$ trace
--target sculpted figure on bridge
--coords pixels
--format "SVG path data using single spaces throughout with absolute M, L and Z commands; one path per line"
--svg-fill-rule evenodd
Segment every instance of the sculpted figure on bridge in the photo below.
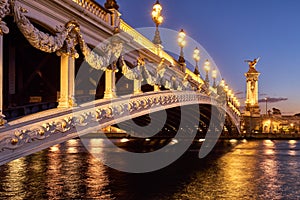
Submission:
M 24 14 L 28 11 L 18 5 L 18 2 L 14 2 L 13 8 L 15 21 L 19 29 L 22 33 L 24 36 L 32 46 L 40 50 L 45 52 L 52 53 L 57 51 L 61 49 L 64 45 L 66 40 L 69 35 L 73 30 L 74 29 L 78 27 L 78 24 L 73 22 L 69 23 L 67 23 L 65 27 L 57 27 L 58 34 L 57 32 L 55 36 L 53 36 L 47 33 L 45 33 L 37 29 Z
M 254 61 L 250 60 L 245 60 L 245 62 L 247 62 L 249 66 L 250 70 L 251 68 L 254 69 L 255 69 L 255 67 L 258 62 L 260 58 L 259 57 L 253 60 Z
M 164 63 L 164 60 L 166 59 L 162 58 L 161 62 L 159 64 L 156 68 L 155 80 L 155 84 L 159 85 L 163 85 L 163 82 L 164 74 L 166 70 Z
M 133 68 L 128 67 L 125 61 L 123 56 L 121 56 L 120 59 L 120 64 L 122 71 L 123 75 L 130 80 L 142 80 L 142 71 L 141 67 L 145 65 L 144 59 L 139 57 L 137 60 L 137 65 Z
M 115 70 L 113 71 L 118 71 L 116 64 L 117 61 L 120 56 L 123 49 L 123 44 L 121 40 L 117 39 L 116 38 L 111 40 L 111 42 L 101 49 L 104 53 L 105 56 L 101 56 L 91 50 L 85 42 L 82 35 L 80 34 L 79 33 L 78 40 L 79 44 L 82 52 L 85 57 L 85 61 L 93 68 L 104 71 L 108 68 Z
M 127 78 L 131 80 L 146 80 L 146 82 L 150 85 L 154 86 L 155 85 L 163 85 L 165 86 L 164 82 L 166 82 L 164 79 L 164 74 L 166 70 L 164 64 L 163 66 L 164 60 L 163 58 L 161 61 L 156 68 L 154 72 L 150 72 L 150 62 L 146 62 L 144 58 L 140 57 L 137 60 L 137 65 L 133 68 L 128 67 L 126 63 L 123 58 L 122 56 L 121 59 L 121 66 L 123 75 Z

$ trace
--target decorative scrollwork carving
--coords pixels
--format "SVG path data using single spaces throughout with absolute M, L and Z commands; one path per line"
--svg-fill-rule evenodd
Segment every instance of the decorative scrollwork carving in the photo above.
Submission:
M 85 42 L 82 35 L 80 33 L 78 37 L 78 42 L 80 46 L 82 52 L 85 57 L 85 61 L 93 68 L 99 70 L 106 70 L 106 69 L 109 64 L 111 56 L 111 46 L 107 46 L 105 54 L 107 56 L 105 57 L 100 56 L 90 49 L 86 43 Z
M 55 52 L 62 48 L 64 45 L 66 40 L 69 35 L 69 34 L 74 28 L 78 27 L 78 24 L 74 23 L 67 23 L 65 27 L 61 30 L 54 36 L 51 35 L 40 31 L 30 22 L 24 14 L 24 13 L 28 12 L 26 10 L 19 6 L 17 2 L 14 2 L 13 4 L 14 15 L 15 21 L 19 29 L 31 45 L 36 48 L 42 51 L 50 53 Z
M 4 119 L 5 117 L 5 115 L 4 115 L 0 113 L 0 129 L 2 125 L 3 126 L 8 122 Z M 0 109 L 0 111 L 1 111 L 1 110 Z
M 80 30 L 79 25 L 75 20 L 71 20 L 65 25 L 65 29 L 67 29 L 69 27 L 73 27 L 68 34 L 64 42 L 64 44 L 62 48 L 57 51 L 57 55 L 60 56 L 63 54 L 68 54 L 66 55 L 71 56 L 78 59 L 79 55 L 76 50 L 75 47 L 78 43 L 78 35 L 80 34 Z M 64 31 L 63 29 L 60 31 Z
M 9 29 L 4 21 L 2 21 L 3 18 L 9 14 L 10 14 L 10 1 L 8 0 L 0 0 L 0 35 L 6 34 L 9 33 Z
M 138 58 L 137 61 L 137 66 L 133 68 L 132 69 L 128 67 L 124 60 L 123 56 L 121 56 L 121 64 L 122 72 L 125 77 L 130 80 L 136 80 L 134 79 L 142 80 L 142 75 L 141 66 L 145 66 L 143 65 L 145 64 L 142 58 Z
M 57 32 L 54 36 L 43 32 L 37 29 L 24 14 L 28 11 L 19 6 L 17 2 L 12 1 L 12 5 L 14 13 L 15 22 L 22 33 L 32 46 L 42 51 L 50 53 L 57 52 L 58 55 L 66 54 L 73 57 L 77 58 L 80 56 L 76 51 L 75 47 L 78 43 L 82 52 L 85 57 L 86 62 L 93 68 L 103 70 L 109 69 L 117 71 L 115 65 L 116 61 L 120 56 L 123 49 L 123 44 L 121 40 L 117 37 L 113 37 L 110 43 L 103 48 L 105 56 L 101 56 L 91 50 L 85 42 L 81 33 L 80 32 L 80 28 L 78 23 L 74 20 L 70 21 L 63 27 L 61 26 L 57 27 Z M 5 16 L 9 11 L 9 5 L 8 0 L 0 0 L 0 32 L 7 32 L 7 29 L 5 27 L 5 23 L 1 21 L 1 16 Z

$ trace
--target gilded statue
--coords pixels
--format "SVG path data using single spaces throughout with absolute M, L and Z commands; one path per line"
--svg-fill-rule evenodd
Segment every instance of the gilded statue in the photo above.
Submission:
M 249 68 L 255 69 L 255 67 L 258 62 L 260 58 L 259 56 L 257 59 L 256 57 L 253 61 L 251 60 L 245 60 L 245 62 L 247 62 L 249 66 Z

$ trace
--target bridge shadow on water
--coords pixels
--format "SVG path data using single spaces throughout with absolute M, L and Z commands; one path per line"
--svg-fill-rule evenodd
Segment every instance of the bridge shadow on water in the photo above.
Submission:
M 184 194 L 187 187 L 191 182 L 198 181 L 201 186 L 201 181 L 206 182 L 208 178 L 214 178 L 214 174 L 217 174 L 219 167 L 216 161 L 217 160 L 231 150 L 236 144 L 234 144 L 228 140 L 220 140 L 206 158 L 199 159 L 198 155 L 199 149 L 194 146 L 191 148 L 172 164 L 162 169 L 152 172 L 138 174 L 121 172 L 110 168 L 107 170 L 109 176 L 113 178 L 113 183 L 110 187 L 110 189 L 116 199 L 182 199 L 182 194 Z M 203 175 L 203 179 L 199 178 L 199 173 Z M 176 196 L 177 192 L 180 196 Z M 210 186 L 214 188 L 214 185 Z M 186 199 L 190 199 L 187 196 Z
M 188 116 L 182 117 L 182 108 L 178 107 L 155 113 L 160 116 L 166 111 L 166 121 L 160 130 L 148 129 L 143 129 L 143 131 L 135 131 L 130 122 L 124 122 L 113 126 L 126 130 L 128 134 L 124 134 L 121 138 L 117 139 L 111 136 L 111 141 L 116 145 L 126 151 L 138 153 L 144 153 L 153 152 L 159 150 L 165 146 L 174 143 L 174 147 L 171 146 L 166 153 L 161 154 L 161 160 L 173 153 L 172 152 L 176 151 L 176 143 L 181 143 L 193 136 L 190 133 L 196 128 L 191 144 L 187 151 L 174 162 L 166 167 L 153 172 L 143 173 L 129 173 L 123 172 L 110 168 L 107 169 L 107 174 L 112 184 L 102 191 L 110 191 L 114 199 L 182 199 L 182 195 L 187 188 L 188 184 L 194 181 L 196 176 L 199 181 L 206 182 L 206 178 L 213 178 L 214 174 L 218 171 L 219 166 L 217 165 L 216 160 L 224 155 L 232 149 L 238 143 L 233 143 L 228 140 L 218 140 L 214 148 L 205 158 L 199 159 L 199 150 L 202 145 L 210 124 L 211 114 L 211 105 L 197 105 L 199 109 L 194 109 L 196 106 L 187 106 L 183 108 L 188 110 Z M 156 120 L 159 122 L 160 118 L 151 118 L 148 114 L 140 117 L 133 119 L 134 123 L 141 127 L 145 127 Z M 123 158 L 117 161 L 130 167 L 129 161 Z M 175 139 L 177 132 L 181 129 L 182 133 L 182 137 Z M 199 177 L 199 173 L 203 175 L 203 180 Z M 224 130 L 221 130 L 222 135 L 225 135 Z M 121 139 L 125 139 L 126 142 L 120 142 Z M 196 125 L 192 119 L 196 119 Z M 204 175 L 208 173 L 210 177 Z M 179 126 L 183 123 L 183 127 Z M 180 196 L 176 196 L 177 192 Z
M 214 174 L 221 168 L 216 161 L 235 146 L 228 141 L 219 141 L 211 153 L 206 157 L 202 159 L 198 159 L 198 149 L 190 149 L 176 161 L 170 165 L 162 169 L 153 172 L 143 173 L 128 173 L 119 171 L 106 166 L 100 161 L 91 155 L 84 147 L 80 139 L 74 139 L 37 153 L 8 163 L 0 167 L 1 182 L 0 183 L 0 199 L 104 199 L 182 199 L 182 197 L 176 197 L 177 193 L 181 195 L 184 194 L 188 184 L 195 181 L 206 181 L 207 178 L 213 178 Z M 199 173 L 203 175 L 203 180 L 199 179 Z

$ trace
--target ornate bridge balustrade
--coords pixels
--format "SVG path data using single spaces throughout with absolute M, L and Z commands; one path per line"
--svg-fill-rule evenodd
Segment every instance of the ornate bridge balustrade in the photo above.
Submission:
M 198 93 L 185 91 L 180 92 L 176 91 L 162 91 L 158 92 L 151 92 L 133 96 L 122 97 L 111 100 L 107 100 L 103 99 L 83 104 L 76 108 L 56 109 L 45 111 L 42 116 L 39 113 L 9 122 L 7 127 L 0 130 L 0 164 L 2 164 L 16 158 L 27 155 L 78 136 L 93 132 L 102 128 L 137 117 L 162 110 L 196 104 L 214 105 L 217 109 L 223 110 L 223 113 L 231 116 L 234 124 L 238 127 L 239 121 L 228 107 L 216 99 Z
M 83 8 L 82 11 L 82 12 L 86 14 L 90 14 L 91 13 L 95 15 L 99 18 L 106 22 L 108 24 L 112 24 L 111 17 L 112 12 L 107 9 L 106 9 L 96 2 L 92 0 L 72 0 L 76 3 Z

